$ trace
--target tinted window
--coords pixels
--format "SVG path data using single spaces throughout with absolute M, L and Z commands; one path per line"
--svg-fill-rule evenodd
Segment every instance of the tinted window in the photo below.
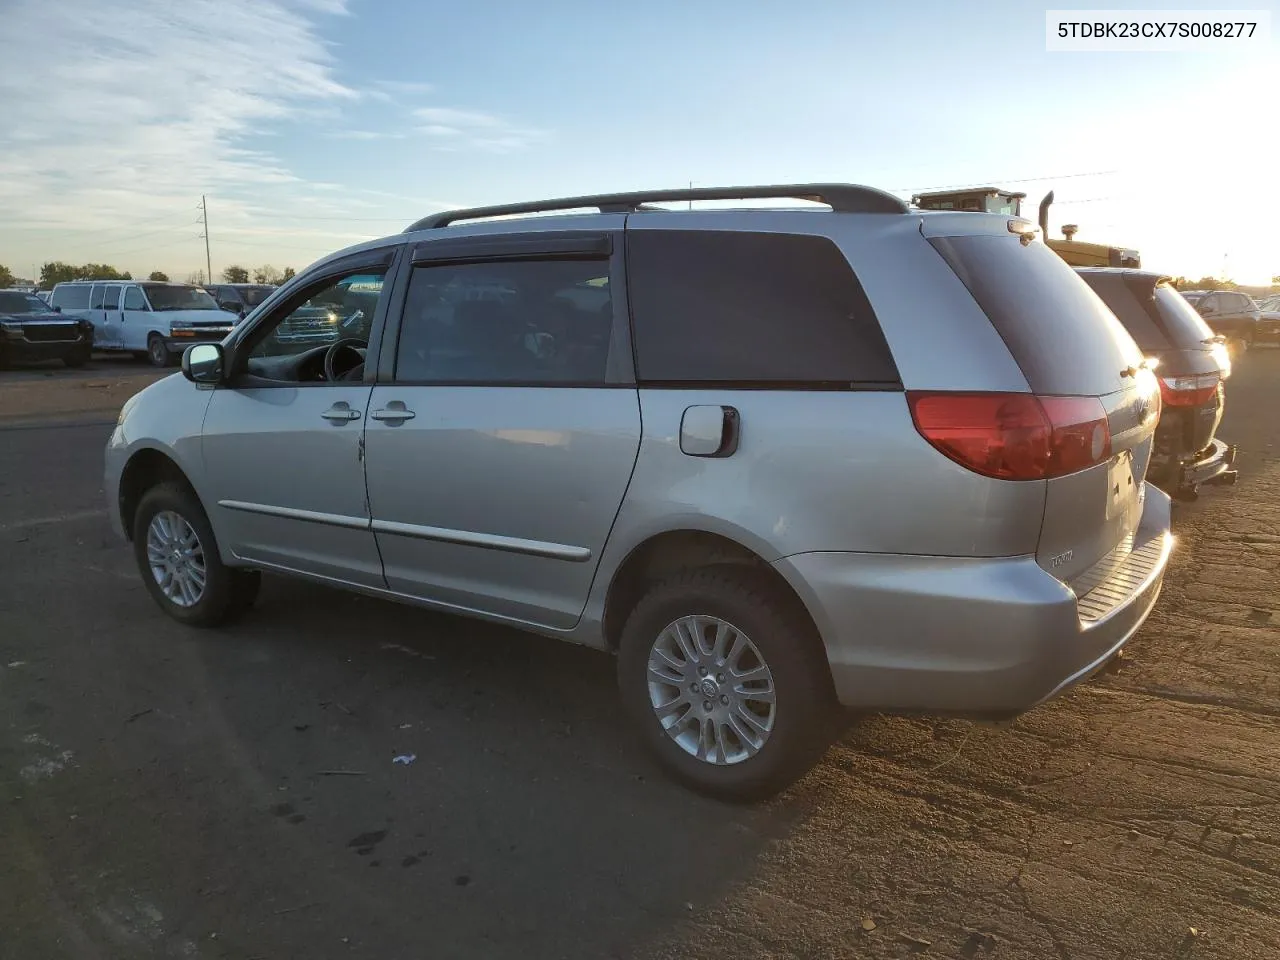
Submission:
M 1207 295 L 1200 298 L 1196 303 L 1197 309 L 1203 314 L 1209 315 L 1218 313 L 1221 309 L 1221 305 L 1220 298 L 1215 295 Z
M 51 299 L 53 305 L 60 306 L 64 309 L 87 309 L 90 301 L 90 285 L 61 285 L 56 288 L 54 295 Z
M 442 383 L 603 384 L 613 322 L 608 260 L 524 260 L 416 267 L 412 276 L 397 349 L 396 379 L 400 381 Z
M 1120 321 L 1143 351 L 1158 351 L 1167 349 L 1172 345 L 1155 312 L 1155 306 L 1152 300 L 1143 301 L 1143 286 L 1129 283 L 1122 274 L 1081 273 L 1082 278 L 1101 298 Z M 1146 294 L 1150 294 L 1152 287 L 1149 281 L 1145 286 Z
M 276 288 L 273 286 L 257 286 L 241 289 L 239 299 L 247 307 L 255 307 L 264 301 Z
M 1190 304 L 1169 283 L 1161 283 L 1154 290 L 1154 302 L 1159 316 L 1172 341 L 1179 347 L 1188 347 L 1203 343 L 1214 337 L 1214 333 Z
M 139 288 L 135 287 L 130 287 L 126 289 L 124 300 L 124 309 L 129 310 L 146 310 L 147 306 L 144 298 Z
M 90 309 L 101 309 L 103 305 L 105 294 L 105 285 L 99 284 L 95 284 L 92 288 L 92 292 L 90 300 Z
M 832 242 L 823 237 L 733 232 L 645 230 L 627 231 L 628 291 L 633 318 L 638 378 L 649 382 L 795 385 L 838 387 L 858 383 L 891 384 L 897 382 L 897 372 L 877 320 L 848 262 Z
M 119 308 L 121 287 L 117 286 L 110 286 L 106 288 L 103 304 L 104 309 L 114 310 Z
M 1090 287 L 1044 242 L 1023 244 L 1018 238 L 976 235 L 931 240 L 988 316 L 1036 394 L 1103 395 L 1120 388 L 1120 372 L 1143 361 L 1142 354 L 1127 331 Z
M 1243 313 L 1251 313 L 1255 308 L 1253 301 L 1246 295 L 1240 294 L 1232 295 L 1233 305 L 1233 310 Z

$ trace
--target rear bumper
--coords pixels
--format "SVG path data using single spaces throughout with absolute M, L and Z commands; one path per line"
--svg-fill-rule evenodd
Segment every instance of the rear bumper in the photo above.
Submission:
M 1009 717 L 1037 706 L 1100 669 L 1138 630 L 1157 601 L 1172 544 L 1169 496 L 1148 485 L 1141 522 L 1129 552 L 1116 555 L 1082 597 L 1040 567 L 1032 556 L 976 559 L 841 553 L 810 553 L 785 558 L 774 563 L 805 600 L 824 641 L 838 700 L 856 709 L 957 714 L 980 717 Z

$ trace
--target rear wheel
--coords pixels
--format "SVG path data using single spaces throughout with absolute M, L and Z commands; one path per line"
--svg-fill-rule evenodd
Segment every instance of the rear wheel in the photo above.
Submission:
M 136 560 L 145 585 L 158 605 L 173 618 L 188 625 L 206 627 L 222 624 L 245 612 L 255 601 L 260 588 L 260 572 L 227 567 L 221 560 L 214 534 L 206 515 L 194 493 L 181 483 L 164 483 L 151 488 L 143 497 L 136 512 L 133 530 L 133 544 Z
M 165 344 L 163 338 L 158 334 L 151 334 L 148 340 L 147 358 L 154 367 L 168 367 L 172 365 L 173 359 L 172 355 Z
M 770 797 L 804 775 L 826 749 L 833 733 L 834 701 L 825 655 L 807 616 L 767 581 L 750 571 L 728 567 L 683 571 L 652 586 L 630 613 L 619 645 L 618 672 L 622 701 L 646 744 L 669 774 L 697 791 L 726 800 L 743 801 Z

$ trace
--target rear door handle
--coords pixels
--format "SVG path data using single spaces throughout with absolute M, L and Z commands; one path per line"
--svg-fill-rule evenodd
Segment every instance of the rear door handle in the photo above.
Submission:
M 415 412 L 407 409 L 402 401 L 394 400 L 388 402 L 387 407 L 374 410 L 370 415 L 375 420 L 393 423 L 399 423 L 416 417 Z
M 339 424 L 359 419 L 360 412 L 350 408 L 346 402 L 337 402 L 327 410 L 320 415 L 332 423 Z

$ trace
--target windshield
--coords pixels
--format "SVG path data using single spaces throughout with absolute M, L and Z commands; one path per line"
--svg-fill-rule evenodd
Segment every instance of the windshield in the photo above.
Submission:
M 220 309 L 212 297 L 203 289 L 191 286 L 163 284 L 142 284 L 143 288 L 153 309 L 157 311 L 198 310 L 216 310 Z
M 11 314 L 45 313 L 49 311 L 49 307 L 40 299 L 30 294 L 10 291 L 0 291 L 0 313 Z

